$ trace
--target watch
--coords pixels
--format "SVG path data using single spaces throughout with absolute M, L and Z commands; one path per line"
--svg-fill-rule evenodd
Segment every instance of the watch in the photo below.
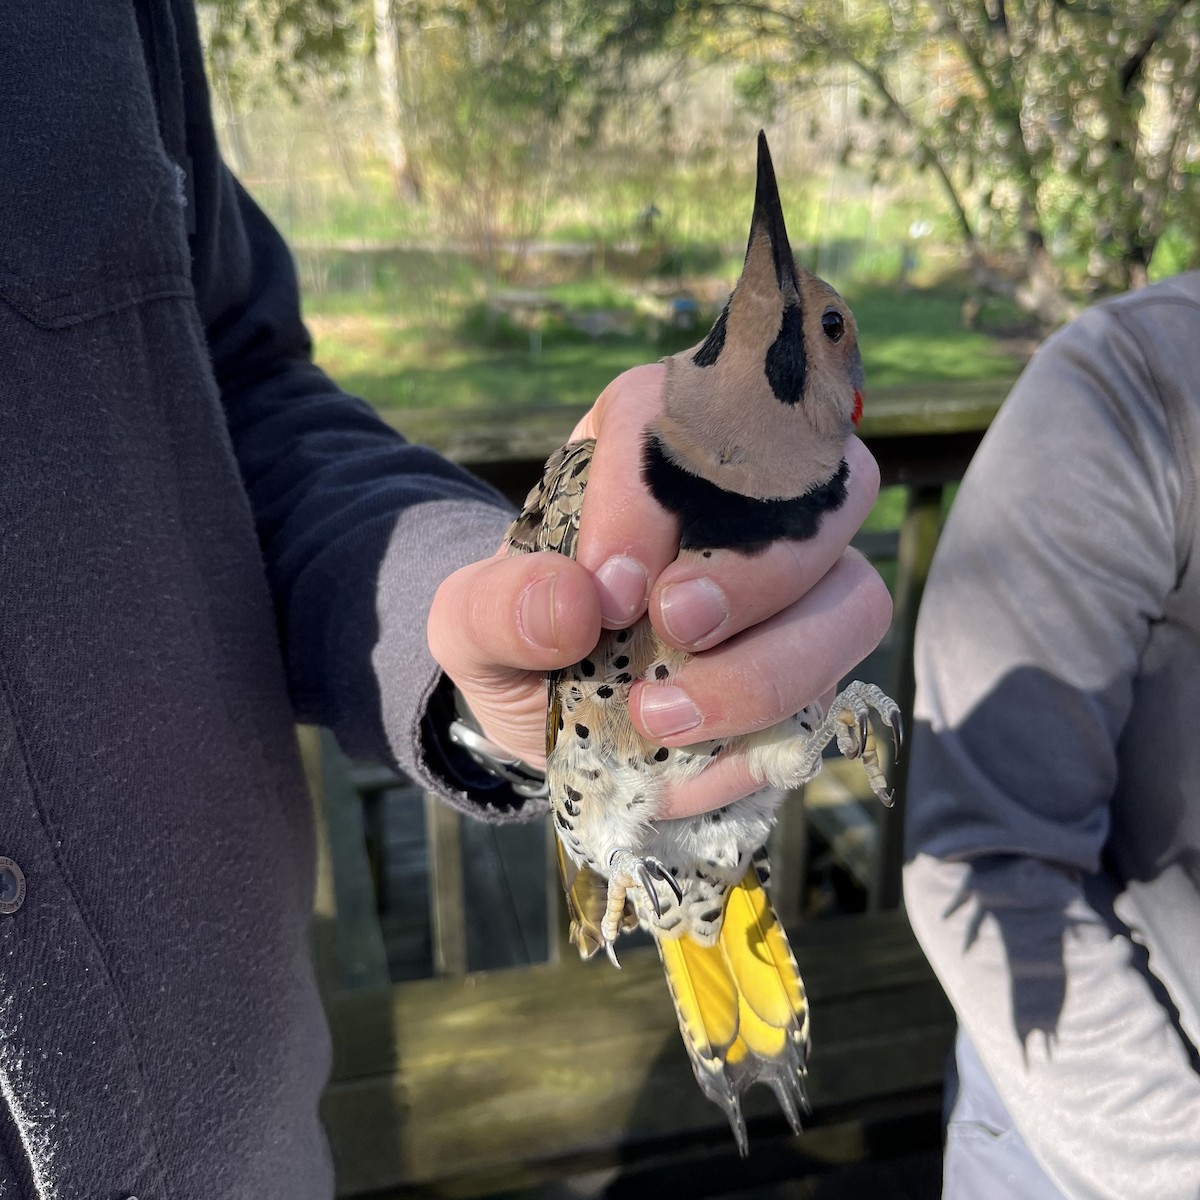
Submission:
M 456 687 L 453 696 L 457 716 L 449 723 L 448 734 L 451 742 L 460 747 L 481 767 L 489 774 L 508 783 L 516 794 L 527 799 L 546 799 L 549 793 L 544 771 L 531 765 L 489 739 L 459 691 Z

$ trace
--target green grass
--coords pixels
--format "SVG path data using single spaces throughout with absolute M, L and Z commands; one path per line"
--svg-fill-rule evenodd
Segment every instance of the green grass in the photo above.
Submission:
M 327 293 L 309 305 L 309 317 L 316 339 L 318 360 L 340 383 L 383 410 L 418 406 L 512 410 L 526 406 L 589 403 L 616 374 L 636 364 L 654 360 L 699 341 L 705 326 L 689 332 L 657 334 L 635 308 L 632 293 L 610 279 L 579 280 L 546 288 L 544 293 L 575 314 L 598 310 L 621 315 L 632 332 L 591 337 L 552 317 L 545 318 L 539 350 L 529 331 L 502 317 L 486 316 L 482 287 L 468 277 L 434 290 L 418 286 L 355 294 Z M 858 286 L 849 297 L 857 314 L 869 388 L 1013 377 L 1017 366 L 1010 354 L 984 333 L 963 330 L 958 316 L 962 298 L 942 290 L 898 292 L 881 287 Z
M 442 179 L 430 163 L 426 205 L 415 207 L 396 200 L 386 169 L 361 138 L 361 113 L 330 140 L 310 114 L 285 106 L 256 117 L 257 147 L 245 176 L 252 191 L 296 247 L 301 283 L 320 361 L 338 381 L 385 411 L 413 407 L 516 409 L 532 405 L 589 403 L 616 373 L 699 341 L 720 298 L 738 275 L 754 190 L 753 132 L 724 150 L 675 155 L 649 152 L 566 156 L 549 190 L 536 240 L 586 248 L 586 257 L 558 254 L 530 260 L 516 277 L 497 279 L 497 263 L 471 259 L 469 241 L 438 201 L 450 190 L 483 185 L 468 172 Z M 778 158 L 780 188 L 797 257 L 844 291 L 858 316 L 869 387 L 1008 377 L 1015 365 L 993 338 L 960 328 L 960 297 L 950 288 L 896 293 L 901 254 L 914 219 L 930 217 L 935 227 L 922 244 L 921 281 L 936 269 L 936 243 L 951 246 L 953 239 L 927 182 L 914 177 L 902 187 L 870 185 L 862 175 L 830 160 L 812 168 Z M 572 317 L 600 313 L 618 316 L 620 331 L 590 338 L 566 320 L 547 319 L 536 353 L 527 329 L 487 314 L 488 296 L 511 289 L 539 290 Z M 676 286 L 709 298 L 697 329 L 663 335 L 646 311 L 649 293 Z M 651 204 L 659 214 L 648 230 L 642 218 Z M 428 249 L 452 242 L 459 248 L 454 255 Z
M 357 161 L 351 176 L 337 172 L 327 165 L 314 166 L 299 160 L 300 173 L 258 177 L 250 173 L 245 181 L 255 198 L 291 242 L 314 244 L 420 241 L 436 236 L 436 215 L 432 208 L 398 204 L 387 170 L 379 162 Z
M 381 411 L 414 406 L 509 411 L 527 406 L 586 403 L 595 398 L 608 382 L 631 366 L 660 356 L 649 347 L 632 339 L 605 339 L 592 344 L 551 345 L 535 360 L 527 350 L 506 351 L 435 341 L 387 328 L 360 330 L 353 340 L 337 335 L 326 337 L 318 348 L 318 360 L 346 389 L 361 395 Z
M 930 383 L 1013 378 L 1018 367 L 1012 356 L 997 339 L 984 332 L 963 329 L 961 318 L 963 295 L 944 288 L 899 292 L 893 288 L 867 285 L 849 288 L 847 297 L 855 313 L 866 370 L 868 387 L 888 387 Z

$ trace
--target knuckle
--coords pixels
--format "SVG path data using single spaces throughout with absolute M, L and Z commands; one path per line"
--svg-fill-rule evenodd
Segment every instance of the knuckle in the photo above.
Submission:
M 873 619 L 872 625 L 873 643 L 877 645 L 886 633 L 891 623 L 893 615 L 893 599 L 881 576 L 872 568 L 867 584 L 868 598 L 868 610 Z
M 764 707 L 758 728 L 765 728 L 777 723 L 793 713 L 797 708 L 789 690 L 785 687 L 782 677 L 768 670 L 762 677 L 765 686 L 763 690 L 763 698 L 770 701 Z
M 881 481 L 880 469 L 877 461 L 872 453 L 860 439 L 853 438 L 848 456 L 850 460 L 852 478 L 854 486 L 873 502 L 879 492 Z
M 792 698 L 786 682 L 787 673 L 755 662 L 724 673 L 724 678 L 711 681 L 710 703 L 700 705 L 707 713 L 705 724 L 707 733 L 723 736 L 756 731 L 770 727 L 787 717 L 800 706 L 791 707 Z
M 843 557 L 842 568 L 851 574 L 849 595 L 848 615 L 864 644 L 869 643 L 871 648 L 877 645 L 887 631 L 892 619 L 893 603 L 891 593 L 879 572 L 861 552 L 849 547 Z
M 773 557 L 778 556 L 778 579 L 770 582 L 777 584 L 784 581 L 796 596 L 813 584 L 819 564 L 814 559 L 810 542 L 783 539 L 767 553 Z

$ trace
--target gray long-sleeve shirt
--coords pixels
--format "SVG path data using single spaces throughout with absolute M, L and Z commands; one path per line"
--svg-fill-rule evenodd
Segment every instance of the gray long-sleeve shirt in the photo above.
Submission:
M 1191 273 L 1094 308 L 1040 349 L 989 432 L 959 492 L 931 573 L 918 630 L 918 693 L 911 779 L 905 893 L 912 923 L 1018 1130 L 1055 1183 L 1071 1200 L 1194 1200 L 1200 1193 L 1200 742 L 1200 537 L 1195 512 L 1200 465 L 1200 273 Z
M 332 726 L 350 749 L 387 755 L 455 802 L 500 816 L 517 805 L 508 789 L 451 787 L 425 709 L 439 675 L 424 645 L 425 616 L 435 587 L 450 570 L 493 552 L 508 518 L 497 496 L 429 451 L 407 444 L 312 366 L 290 261 L 275 232 L 218 161 L 193 14 L 185 0 L 43 0 L 5 8 L 0 50 L 0 853 L 24 873 L 23 903 L 0 910 L 0 1197 L 45 1200 L 137 1196 L 141 1200 L 328 1200 L 333 1182 L 316 1106 L 328 1065 L 327 1035 L 310 968 L 308 938 L 313 866 L 310 812 L 292 737 L 296 715 Z

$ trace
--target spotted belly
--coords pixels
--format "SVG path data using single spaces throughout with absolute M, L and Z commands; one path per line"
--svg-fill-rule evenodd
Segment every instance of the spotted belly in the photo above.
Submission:
M 641 677 L 667 683 L 687 657 L 661 642 L 645 619 L 627 630 L 606 631 L 591 655 L 554 678 L 552 748 L 548 756 L 547 775 L 555 830 L 572 862 L 608 879 L 611 856 L 621 849 L 657 859 L 679 885 L 681 901 L 666 883 L 655 882 L 659 912 L 640 891 L 630 894 L 640 923 L 669 938 L 686 932 L 707 943 L 719 932 L 725 892 L 743 877 L 755 852 L 763 845 L 773 819 L 778 796 L 755 796 L 701 815 L 671 820 L 659 820 L 661 790 L 666 782 L 695 776 L 721 754 L 737 749 L 739 739 L 706 741 L 677 749 L 645 741 L 635 729 L 629 716 L 628 699 L 633 682 Z

